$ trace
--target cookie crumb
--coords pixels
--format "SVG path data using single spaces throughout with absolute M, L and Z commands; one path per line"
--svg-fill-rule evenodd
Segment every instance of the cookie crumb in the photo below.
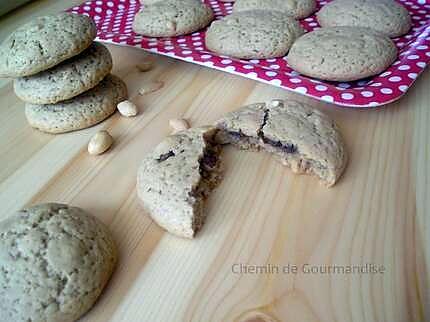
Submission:
M 103 153 L 109 149 L 113 143 L 113 137 L 106 130 L 102 130 L 95 134 L 91 139 L 88 144 L 88 151 L 90 155 L 98 155 Z
M 164 86 L 164 82 L 162 81 L 152 81 L 145 83 L 138 91 L 140 95 L 144 95 L 157 91 L 163 87 Z

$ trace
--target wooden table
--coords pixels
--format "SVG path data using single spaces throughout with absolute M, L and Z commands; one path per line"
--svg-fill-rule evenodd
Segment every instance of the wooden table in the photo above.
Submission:
M 131 99 L 139 106 L 140 115 L 130 119 L 116 115 L 96 127 L 69 134 L 53 136 L 31 129 L 25 121 L 23 103 L 14 95 L 11 81 L 3 79 L 0 85 L 0 218 L 4 218 L 25 205 L 49 201 L 65 202 L 84 208 L 109 225 L 120 249 L 119 264 L 111 281 L 97 304 L 82 321 L 242 321 L 261 313 L 272 317 L 275 321 L 380 322 L 430 321 L 430 71 L 426 71 L 407 95 L 399 101 L 379 109 L 361 110 L 342 108 L 308 99 L 271 86 L 172 59 L 156 57 L 155 69 L 142 74 L 134 66 L 148 55 L 141 50 L 109 46 L 114 59 L 114 72 L 127 82 Z M 346 140 L 350 156 L 349 165 L 341 181 L 332 190 L 321 187 L 313 177 L 294 175 L 267 154 L 240 152 L 228 147 L 224 152 L 225 179 L 207 201 L 208 220 L 198 237 L 191 241 L 175 238 L 159 228 L 139 206 L 135 191 L 136 171 L 142 157 L 170 132 L 168 119 L 186 117 L 193 126 L 211 123 L 225 113 L 248 103 L 267 100 L 271 98 L 291 98 L 306 102 L 327 113 L 337 121 Z M 32 3 L 0 19 L 0 39 L 30 17 L 72 6 L 80 1 L 44 1 Z M 305 265 L 363 265 L 367 263 L 384 266 L 384 273 L 332 274 L 300 272 Z M 89 138 L 100 129 L 107 129 L 115 138 L 115 144 L 109 152 L 97 157 L 88 155 L 86 149 Z M 161 80 L 166 84 L 160 91 L 140 97 L 137 91 L 146 81 Z M 298 272 L 287 272 L 288 265 L 298 267 Z M 248 321 L 264 321 L 257 317 Z M 244 272 L 254 268 L 259 272 Z

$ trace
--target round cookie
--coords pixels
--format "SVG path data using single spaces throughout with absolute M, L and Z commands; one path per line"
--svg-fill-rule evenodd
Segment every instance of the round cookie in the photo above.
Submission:
M 406 34 L 411 29 L 411 18 L 409 12 L 405 7 L 393 0 L 334 0 L 322 8 L 317 15 L 318 21 L 322 27 L 348 26 L 363 27 L 367 27 L 393 38 Z
M 145 5 L 136 15 L 133 24 L 133 29 L 135 33 L 151 37 L 169 37 L 187 34 L 194 32 L 207 26 L 213 20 L 214 16 L 210 7 L 198 0 L 166 0 Z
M 48 203 L 34 206 L 21 210 L 0 223 L 0 321 L 71 322 L 76 320 L 91 308 L 107 283 L 113 271 L 117 258 L 117 253 L 115 245 L 106 226 L 94 217 L 86 213 L 82 209 L 61 204 Z
M 249 105 L 227 114 L 215 123 L 219 130 L 216 140 L 222 144 L 232 144 L 244 150 L 263 150 L 274 154 L 284 165 L 290 167 L 294 173 L 312 174 L 318 176 L 323 184 L 330 187 L 335 184 L 342 174 L 347 162 L 347 155 L 345 145 L 341 135 L 336 125 L 329 117 L 305 104 L 291 100 L 273 100 L 266 103 L 258 103 Z
M 311 15 L 316 9 L 316 0 L 236 0 L 236 1 L 233 7 L 233 13 L 242 11 L 257 10 L 275 10 L 294 17 L 294 18 L 299 19 L 305 18 Z
M 94 87 L 106 76 L 110 73 L 112 66 L 112 59 L 110 53 L 106 47 L 99 43 L 93 43 L 90 47 L 80 54 L 52 68 L 34 75 L 19 78 L 14 80 L 14 89 L 17 96 L 24 101 L 36 104 L 50 104 L 69 99 L 78 95 Z
M 219 54 L 245 59 L 257 58 L 256 59 L 277 57 L 284 56 L 288 51 L 293 43 L 304 31 L 297 20 L 280 12 L 264 10 L 250 10 L 250 11 L 234 13 L 225 17 L 222 20 L 214 21 L 207 30 L 205 40 L 207 48 Z
M 89 47 L 96 35 L 96 27 L 92 20 L 86 16 L 67 13 L 62 13 L 58 14 L 40 17 L 20 27 L 4 40 L 0 47 L 0 77 L 14 77 L 29 76 L 50 68 L 69 58 L 73 57 Z
M 45 132 L 52 133 L 62 133 L 86 128 L 96 124 L 102 121 L 115 112 L 117 104 L 126 99 L 127 93 L 126 86 L 122 80 L 117 77 L 109 74 L 106 78 L 101 81 L 98 85 L 86 92 L 78 96 L 68 100 L 54 104 L 43 105 L 26 103 L 25 113 L 27 120 L 31 126 Z
M 322 28 L 306 34 L 299 38 L 293 45 L 287 57 L 287 61 L 291 68 L 307 76 L 330 81 L 352 81 L 372 76 L 380 73 L 388 67 L 396 60 L 398 51 L 395 45 L 391 39 L 384 35 L 367 28 L 351 27 L 334 27 L 332 28 Z

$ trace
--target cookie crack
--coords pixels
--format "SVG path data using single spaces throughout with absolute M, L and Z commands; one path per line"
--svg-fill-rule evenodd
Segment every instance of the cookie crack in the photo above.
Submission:
M 257 135 L 260 140 L 265 144 L 267 144 L 275 148 L 281 149 L 284 152 L 290 154 L 296 153 L 298 150 L 298 146 L 292 143 L 284 143 L 279 140 L 275 140 L 268 138 L 265 134 L 263 129 L 267 125 L 270 115 L 270 111 L 267 107 L 265 110 L 264 108 L 264 113 L 263 120 L 261 125 L 257 131 Z
M 175 153 L 174 152 L 170 150 L 169 152 L 162 154 L 156 159 L 159 162 L 163 162 L 170 158 L 170 157 L 174 157 L 175 155 Z

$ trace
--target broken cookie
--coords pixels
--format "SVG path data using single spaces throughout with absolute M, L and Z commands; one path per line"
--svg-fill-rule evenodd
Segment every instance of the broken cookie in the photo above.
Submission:
M 326 186 L 333 186 L 341 175 L 346 165 L 347 159 L 346 149 L 338 129 L 334 122 L 321 112 L 299 102 L 288 100 L 274 100 L 267 103 L 252 104 L 230 113 L 215 123 L 216 127 L 221 130 L 217 133 L 216 140 L 221 144 L 232 144 L 246 150 L 265 150 L 277 156 L 283 164 L 291 168 L 293 172 L 298 173 L 312 174 L 318 176 Z
M 205 214 L 203 210 L 205 200 L 213 189 L 217 186 L 221 179 L 220 155 L 220 146 L 214 142 L 215 136 L 218 131 L 215 127 L 202 127 L 185 130 L 167 137 L 150 153 L 144 158 L 138 172 L 137 185 L 138 196 L 143 203 L 144 208 L 148 210 L 151 216 L 158 224 L 169 232 L 181 237 L 192 238 L 203 225 L 205 218 Z

